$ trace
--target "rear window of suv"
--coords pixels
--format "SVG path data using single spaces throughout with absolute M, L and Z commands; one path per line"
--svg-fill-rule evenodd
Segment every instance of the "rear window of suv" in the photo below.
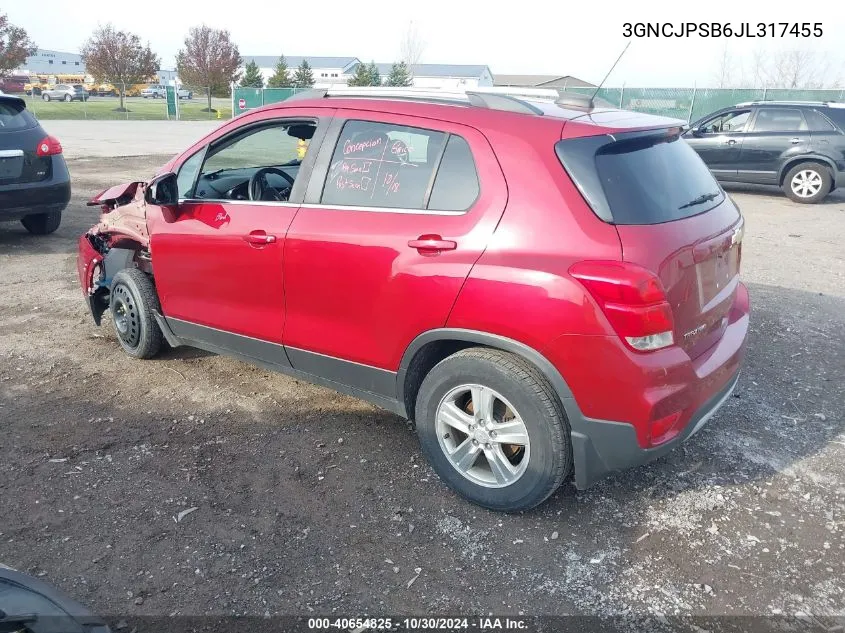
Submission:
M 555 145 L 558 158 L 595 213 L 604 221 L 622 225 L 642 225 L 663 223 L 678 220 L 705 212 L 722 203 L 725 194 L 699 156 L 679 135 L 679 129 L 658 131 L 626 133 L 612 136 L 606 135 L 561 140 Z
M 35 118 L 26 110 L 25 105 L 22 101 L 15 99 L 6 99 L 0 98 L 0 134 L 4 131 L 27 129 L 37 125 Z

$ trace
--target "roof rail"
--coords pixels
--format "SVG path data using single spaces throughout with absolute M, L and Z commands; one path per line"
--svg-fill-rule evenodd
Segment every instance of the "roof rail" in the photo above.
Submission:
M 614 107 L 607 103 L 578 93 L 558 91 L 553 89 L 510 89 L 502 87 L 476 88 L 455 91 L 432 88 L 394 87 L 355 87 L 343 85 L 325 89 L 314 89 L 296 93 L 285 101 L 334 97 L 394 98 L 409 100 L 420 100 L 433 103 L 462 104 L 494 110 L 536 115 L 543 115 L 543 110 L 537 105 L 544 102 L 590 110 L 595 109 L 597 101 L 608 107 Z
M 756 105 L 791 105 L 822 106 L 836 104 L 839 102 L 833 100 L 817 101 L 785 100 L 755 100 L 736 104 L 736 106 L 741 107 Z

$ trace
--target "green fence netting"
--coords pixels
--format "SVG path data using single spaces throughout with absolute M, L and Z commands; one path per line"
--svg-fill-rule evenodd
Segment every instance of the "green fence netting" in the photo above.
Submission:
M 833 101 L 842 102 L 845 98 L 845 91 L 839 90 L 742 89 L 686 88 L 631 88 L 601 88 L 597 96 L 615 106 L 630 110 L 682 119 L 686 121 L 695 121 L 719 109 L 750 101 Z M 594 89 L 584 88 L 576 88 L 571 91 L 591 95 Z
M 294 94 L 309 89 L 305 88 L 268 88 L 264 89 L 246 88 L 235 88 L 233 91 L 233 117 L 250 110 L 268 104 L 280 102 L 285 100 Z
M 597 96 L 615 106 L 630 110 L 680 119 L 687 121 L 695 121 L 714 111 L 748 101 L 845 101 L 845 90 L 737 89 L 694 88 L 639 88 L 617 87 L 600 89 Z M 265 89 L 235 88 L 233 95 L 233 117 L 263 105 L 282 101 L 305 88 L 269 88 Z M 571 91 L 586 94 L 592 94 L 593 88 L 572 88 Z

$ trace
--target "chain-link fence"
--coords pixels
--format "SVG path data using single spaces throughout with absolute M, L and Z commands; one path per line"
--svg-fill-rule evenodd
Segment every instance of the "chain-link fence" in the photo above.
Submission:
M 690 122 L 695 121 L 719 109 L 750 101 L 833 101 L 842 102 L 845 98 L 845 90 L 835 90 L 741 89 L 689 88 L 601 88 L 596 96 L 617 107 L 635 111 L 681 119 Z M 592 94 L 595 88 L 575 88 L 571 91 L 583 94 Z
M 261 89 L 233 87 L 228 97 L 212 96 L 209 108 L 206 88 L 181 88 L 178 103 L 178 117 L 168 110 L 166 99 L 150 95 L 142 96 L 143 86 L 120 86 L 113 93 L 101 96 L 92 93 L 89 99 L 67 101 L 60 95 L 47 98 L 43 92 L 26 96 L 28 107 L 39 119 L 146 120 L 176 119 L 183 120 L 225 120 L 267 104 L 280 102 L 308 88 L 267 88 Z M 623 87 L 600 89 L 597 96 L 615 106 L 630 110 L 680 119 L 691 122 L 719 109 L 748 101 L 845 101 L 845 90 L 731 89 L 697 88 L 631 88 Z M 592 95 L 594 88 L 568 88 L 569 91 Z M 119 96 L 121 92 L 125 95 L 122 110 Z
M 177 103 L 168 106 L 168 100 L 162 89 L 153 89 L 145 84 L 127 85 L 100 84 L 83 93 L 88 97 L 83 99 L 80 93 L 60 89 L 64 84 L 40 87 L 23 96 L 26 100 L 28 109 L 39 119 L 90 120 L 227 120 L 232 117 L 232 101 L 225 88 L 222 96 L 212 96 L 210 107 L 207 88 L 179 87 Z
M 247 88 L 235 87 L 232 91 L 232 116 L 236 116 L 252 109 L 260 107 L 264 105 L 281 102 L 298 92 L 310 90 L 310 88 Z

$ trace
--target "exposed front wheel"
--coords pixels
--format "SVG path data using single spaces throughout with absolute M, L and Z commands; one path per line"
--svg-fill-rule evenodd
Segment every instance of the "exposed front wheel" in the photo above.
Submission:
M 154 285 L 146 274 L 137 269 L 131 268 L 122 270 L 115 275 L 111 286 L 110 297 L 110 308 L 118 341 L 125 352 L 130 356 L 141 359 L 151 358 L 157 354 L 162 344 L 162 333 L 154 317 L 154 311 L 160 311 L 160 305 Z
M 783 189 L 787 196 L 794 201 L 802 203 L 816 203 L 824 199 L 831 190 L 832 180 L 830 170 L 818 163 L 807 162 L 796 165 L 786 175 L 783 182 Z
M 514 511 L 529 509 L 541 503 L 555 491 L 571 471 L 572 455 L 569 425 L 551 386 L 538 370 L 520 357 L 494 349 L 472 348 L 457 353 L 443 360 L 430 371 L 420 387 L 416 407 L 416 425 L 423 452 L 440 478 L 458 493 L 473 502 L 493 510 Z
M 55 211 L 51 212 L 41 213 L 26 216 L 20 221 L 29 233 L 36 235 L 44 235 L 52 233 L 56 231 L 60 225 L 62 217 L 62 211 Z

